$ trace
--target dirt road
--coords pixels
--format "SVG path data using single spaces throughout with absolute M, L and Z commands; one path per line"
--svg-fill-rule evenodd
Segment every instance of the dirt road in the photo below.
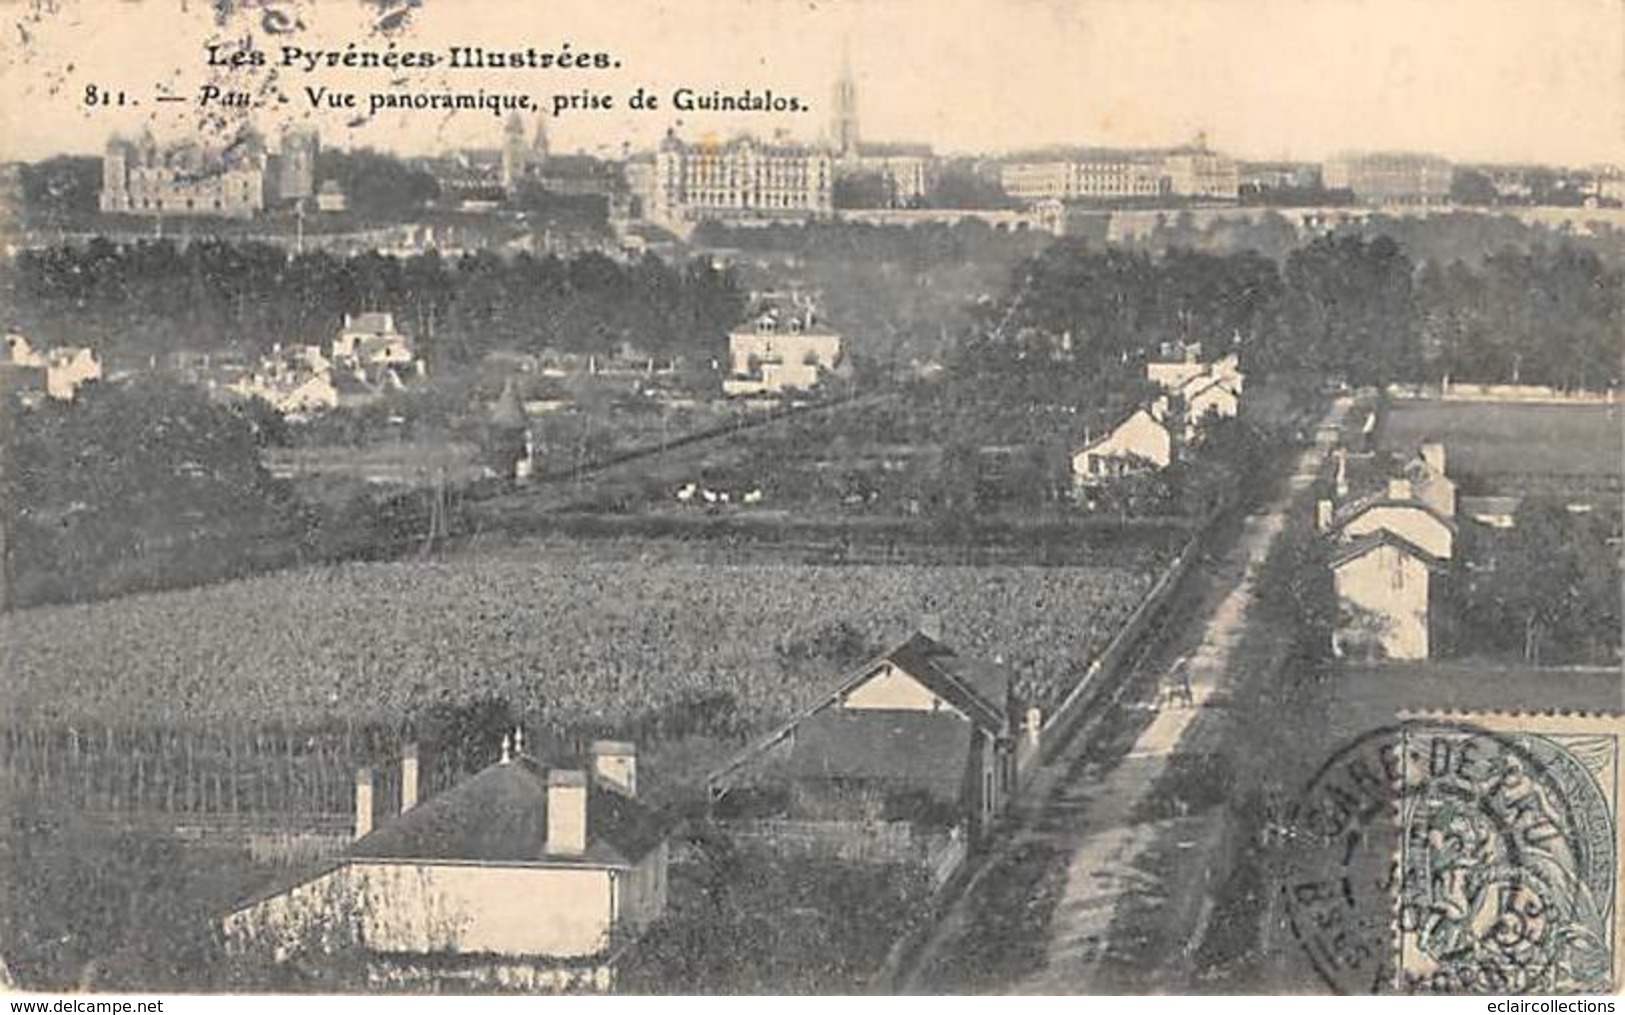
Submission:
M 1187 609 L 1169 614 L 1167 635 L 1143 659 L 1115 702 L 1086 724 L 1056 759 L 1037 773 L 1008 831 L 921 950 L 901 989 L 913 992 L 954 991 L 1101 993 L 1180 990 L 1212 909 L 1212 890 L 1228 869 L 1229 838 L 1221 768 L 1230 695 L 1246 669 L 1230 665 L 1254 594 L 1254 578 L 1280 532 L 1288 510 L 1312 482 L 1325 450 L 1313 447 L 1296 456 L 1287 480 L 1260 513 L 1247 517 L 1231 544 L 1196 573 Z M 1190 702 L 1165 694 L 1168 662 L 1183 655 L 1189 660 Z

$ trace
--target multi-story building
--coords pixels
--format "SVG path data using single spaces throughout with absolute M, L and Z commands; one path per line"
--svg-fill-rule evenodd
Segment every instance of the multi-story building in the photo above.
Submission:
M 656 222 L 691 223 L 707 219 L 803 218 L 828 216 L 833 212 L 833 157 L 827 150 L 778 140 L 768 143 L 745 135 L 723 143 L 689 144 L 669 132 L 657 154 L 652 207 L 645 211 Z
M 1193 144 L 1169 151 L 1162 159 L 1162 174 L 1166 178 L 1168 191 L 1175 196 L 1200 199 L 1234 201 L 1238 197 L 1240 180 L 1238 164 L 1233 158 L 1213 151 L 1207 146 L 1205 136 L 1199 135 Z
M 160 148 L 149 130 L 135 143 L 115 136 L 108 143 L 103 158 L 103 181 L 99 204 L 103 212 L 148 215 L 248 217 L 264 209 L 266 201 L 267 157 L 262 140 L 251 132 L 223 151 L 208 150 L 193 141 Z
M 1323 164 L 1322 175 L 1324 186 L 1331 190 L 1348 189 L 1362 203 L 1376 205 L 1426 205 L 1443 204 L 1449 201 L 1453 172 L 1451 162 L 1437 156 L 1409 153 L 1353 153 L 1336 156 Z
M 1022 201 L 1033 202 L 1048 200 L 1110 200 L 1156 198 L 1167 191 L 1159 162 L 1154 153 L 1104 150 L 1086 150 L 1081 152 L 1013 161 L 1000 168 L 1000 182 L 1007 194 Z
M 920 205 L 934 185 L 936 176 L 936 160 L 928 145 L 894 143 L 887 144 L 860 145 L 854 155 L 841 157 L 836 164 L 836 172 L 839 177 L 866 175 L 878 176 L 884 181 L 890 207 L 910 207 Z
M 825 377 L 843 367 L 844 350 L 841 336 L 820 322 L 810 301 L 791 295 L 769 293 L 758 296 L 756 313 L 729 334 L 729 371 L 723 382 L 726 395 L 771 395 L 816 388 Z
M 1236 160 L 1210 149 L 1200 135 L 1192 144 L 1167 151 L 1091 149 L 1049 152 L 1010 161 L 1001 168 L 1000 181 L 1007 194 L 1025 202 L 1090 200 L 1111 201 L 1156 199 L 1163 196 L 1232 201 L 1238 197 L 1240 176 Z

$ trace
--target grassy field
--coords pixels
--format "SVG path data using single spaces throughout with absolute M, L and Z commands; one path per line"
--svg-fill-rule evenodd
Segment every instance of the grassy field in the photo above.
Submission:
M 937 614 L 952 645 L 1011 665 L 1029 696 L 1041 703 L 1054 699 L 1104 646 L 1153 580 L 1146 569 L 1082 567 L 745 565 L 662 559 L 596 559 L 578 552 L 525 544 L 433 562 L 345 565 L 87 605 L 26 610 L 0 618 L 6 688 L 0 705 L 15 722 L 396 721 L 434 703 L 500 695 L 537 720 L 634 731 L 654 715 L 704 711 L 693 732 L 744 732 L 783 719 L 827 689 L 855 659 L 908 635 L 923 614 Z
M 1625 418 L 1619 405 L 1583 404 L 1522 404 L 1478 402 L 1398 401 L 1389 406 L 1378 433 L 1381 447 L 1407 453 L 1425 439 L 1445 442 L 1450 473 L 1486 478 L 1515 474 L 1550 475 L 1556 477 L 1619 478 L 1625 471 Z

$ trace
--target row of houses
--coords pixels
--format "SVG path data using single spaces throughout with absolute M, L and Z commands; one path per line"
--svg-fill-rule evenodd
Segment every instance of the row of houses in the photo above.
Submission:
M 1329 561 L 1339 612 L 1333 635 L 1333 649 L 1338 656 L 1398 660 L 1426 660 L 1437 650 L 1444 587 L 1458 550 L 1458 511 L 1462 505 L 1455 482 L 1448 476 L 1445 445 L 1424 441 L 1412 456 L 1400 459 L 1378 451 L 1336 449 L 1330 495 L 1317 500 L 1316 527 L 1329 542 Z M 1467 506 L 1476 516 L 1494 505 Z M 1375 413 L 1365 419 L 1368 433 L 1375 425 Z
M 276 963 L 357 963 L 370 983 L 441 989 L 604 990 L 645 931 L 666 912 L 673 825 L 639 800 L 636 746 L 596 740 L 584 755 L 541 758 L 527 752 L 522 729 L 503 741 L 500 760 L 427 800 L 418 801 L 418 755 L 414 746 L 400 757 L 400 812 L 374 828 L 374 771 L 357 772 L 355 839 L 339 854 L 267 887 L 232 907 L 221 922 L 233 952 Z M 939 884 L 959 869 L 972 845 L 989 834 L 1010 805 L 1020 768 L 1036 749 L 1042 716 L 1015 700 L 1011 674 L 999 665 L 961 655 L 939 639 L 929 619 L 924 630 L 854 669 L 811 706 L 743 750 L 708 778 L 710 811 L 739 846 L 852 861 L 925 864 Z
M 1239 413 L 1244 381 L 1237 354 L 1233 352 L 1211 360 L 1203 360 L 1200 344 L 1175 343 L 1162 348 L 1160 358 L 1146 364 L 1146 378 L 1161 391 L 1154 399 L 1136 407 L 1103 434 L 1087 441 L 1072 457 L 1073 487 L 1080 497 L 1096 488 L 1135 474 L 1159 471 L 1174 463 L 1182 449 L 1193 448 L 1200 438 L 1200 423 L 1213 418 L 1235 418 Z
M 411 340 L 397 329 L 392 313 L 369 312 L 356 315 L 345 315 L 343 325 L 325 353 L 319 345 L 278 346 L 251 371 L 227 379 L 224 389 L 237 397 L 263 399 L 284 416 L 302 418 L 345 405 L 367 404 L 387 392 L 404 390 L 409 379 L 426 375 L 425 362 L 415 354 Z

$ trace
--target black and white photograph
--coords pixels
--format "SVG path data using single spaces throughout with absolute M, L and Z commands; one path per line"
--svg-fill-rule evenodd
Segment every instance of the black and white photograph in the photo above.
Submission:
M 1625 0 L 0 0 L 0 991 L 72 1013 L 75 999 L 274 995 L 597 995 L 815 995 L 1109 995 L 1126 1012 L 1143 996 L 1479 996 L 1495 1011 L 1608 1012 L 1625 984 L 1625 616 Z

